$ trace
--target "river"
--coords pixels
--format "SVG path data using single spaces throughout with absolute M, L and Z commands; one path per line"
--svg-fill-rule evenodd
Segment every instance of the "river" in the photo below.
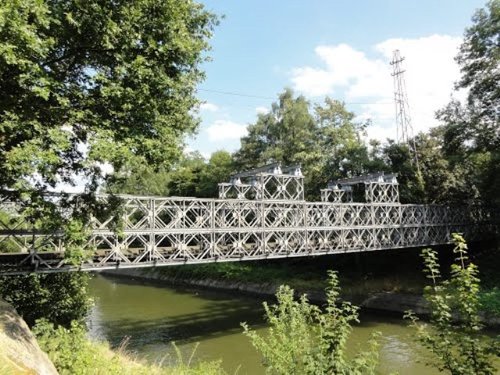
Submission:
M 225 369 L 232 375 L 239 366 L 238 374 L 260 374 L 264 372 L 258 355 L 242 332 L 239 322 L 247 322 L 252 326 L 262 331 L 266 329 L 263 319 L 262 299 L 218 291 L 180 288 L 139 281 L 128 281 L 121 278 L 110 278 L 97 275 L 91 280 L 90 289 L 96 303 L 89 317 L 89 331 L 92 338 L 107 340 L 114 347 L 118 347 L 126 338 L 128 351 L 135 353 L 138 357 L 154 363 L 175 363 L 176 355 L 171 344 L 174 340 L 187 361 L 197 343 L 199 343 L 194 355 L 194 360 L 210 360 L 221 359 Z M 362 314 L 361 323 L 354 328 L 351 338 L 350 346 L 351 350 L 365 343 L 372 332 L 376 330 L 382 333 L 380 353 L 380 373 L 385 374 L 396 372 L 407 375 L 438 374 L 438 372 L 421 363 L 422 354 L 412 340 L 414 333 L 401 319 L 384 317 L 372 314 Z

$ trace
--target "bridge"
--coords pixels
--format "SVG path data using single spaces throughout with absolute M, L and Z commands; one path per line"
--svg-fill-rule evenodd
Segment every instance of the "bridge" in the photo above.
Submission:
M 58 230 L 49 233 L 29 226 L 16 202 L 0 202 L 0 275 L 73 271 L 77 270 L 90 271 L 113 269 L 298 257 L 418 247 L 450 243 L 450 233 L 462 232 L 467 240 L 478 239 L 495 229 L 495 221 L 489 211 L 477 206 L 459 206 L 400 204 L 397 176 L 378 173 L 330 182 L 321 192 L 321 202 L 304 201 L 304 179 L 299 166 L 283 167 L 279 164 L 272 164 L 232 176 L 229 182 L 219 184 L 219 199 L 204 199 L 185 197 L 159 197 L 120 195 L 121 207 L 119 211 L 93 217 L 89 225 L 90 234 L 84 247 L 87 257 L 79 264 L 72 264 L 66 260 L 62 232 Z M 123 227 L 117 232 L 115 225 L 117 212 Z M 104 205 L 111 196 L 101 195 L 97 197 Z M 355 202 L 356 197 L 364 202 Z

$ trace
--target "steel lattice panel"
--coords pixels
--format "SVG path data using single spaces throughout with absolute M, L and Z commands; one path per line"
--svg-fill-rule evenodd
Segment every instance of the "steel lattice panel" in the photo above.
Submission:
M 26 222 L 17 206 L 6 202 L 1 206 L 0 227 L 0 246 L 7 250 L 2 253 L 0 272 L 59 271 L 74 269 L 94 270 L 107 268 L 196 263 L 284 257 L 423 246 L 450 242 L 450 232 L 463 232 L 467 239 L 479 238 L 489 230 L 495 229 L 495 218 L 481 207 L 462 208 L 433 205 L 405 205 L 390 203 L 347 203 L 307 202 L 295 199 L 285 200 L 166 198 L 123 196 L 118 218 L 106 211 L 92 219 L 89 227 L 91 234 L 85 247 L 90 257 L 77 268 L 64 263 L 64 250 L 60 231 L 47 232 Z M 99 203 L 107 205 L 107 197 L 102 196 Z M 279 177 L 268 180 L 285 184 Z M 269 190 L 271 196 L 279 190 Z M 117 232 L 117 223 L 122 224 Z

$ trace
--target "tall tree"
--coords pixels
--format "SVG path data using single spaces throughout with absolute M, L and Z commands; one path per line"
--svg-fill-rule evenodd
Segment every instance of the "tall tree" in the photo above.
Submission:
M 228 151 L 220 150 L 213 153 L 210 157 L 201 177 L 199 192 L 199 196 L 203 197 L 212 198 L 218 197 L 218 183 L 228 181 L 231 174 L 235 171 L 234 162 L 232 156 Z
M 180 196 L 191 196 L 205 198 L 216 198 L 218 195 L 218 183 L 228 181 L 230 176 L 235 170 L 234 164 L 232 156 L 228 151 L 220 150 L 213 153 L 207 162 L 199 152 L 193 152 L 183 155 L 179 161 L 168 168 L 162 168 L 156 171 L 148 166 L 143 166 L 139 168 L 133 168 L 125 172 L 121 178 L 117 179 L 106 186 L 107 191 L 113 193 L 121 193 L 145 195 L 152 195 L 167 196 L 171 195 Z
M 44 2 L 33 0 L 5 0 L 0 9 L 0 90 L 3 96 L 0 105 L 0 188 L 42 191 L 61 182 L 74 183 L 74 175 L 79 174 L 88 177 L 87 189 L 96 190 L 96 183 L 104 176 L 101 165 L 108 163 L 117 171 L 132 161 L 158 166 L 176 159 L 179 155 L 184 135 L 193 131 L 199 122 L 191 113 L 198 103 L 194 95 L 197 83 L 205 76 L 200 69 L 216 17 L 194 1 L 152 0 L 110 2 L 103 0 L 78 1 L 70 0 Z
M 51 230 L 65 228 L 66 253 L 75 262 L 81 259 L 81 252 L 76 251 L 81 242 L 82 232 L 91 213 L 100 207 L 93 198 L 102 180 L 112 180 L 117 174 L 105 175 L 103 165 L 110 165 L 116 173 L 125 167 L 147 165 L 156 168 L 169 164 L 180 156 L 185 135 L 195 130 L 199 120 L 192 115 L 198 103 L 195 94 L 196 85 L 205 77 L 199 65 L 207 58 L 205 53 L 209 48 L 208 42 L 218 19 L 193 0 L 138 0 L 134 1 L 80 0 L 41 1 L 37 0 L 3 0 L 0 7 L 0 199 L 7 197 L 21 203 L 26 208 L 24 216 L 41 227 Z M 75 176 L 85 177 L 87 191 L 71 215 L 63 215 L 43 193 L 60 183 L 75 184 Z M 65 287 L 74 279 L 69 279 L 59 278 L 61 287 Z M 72 197 L 62 196 L 63 203 L 70 205 Z M 46 285 L 44 276 L 38 276 L 39 285 Z
M 462 76 L 458 83 L 456 88 L 468 90 L 467 101 L 465 106 L 454 100 L 438 113 L 438 117 L 443 123 L 444 150 L 453 167 L 458 163 L 467 168 L 467 178 L 472 181 L 482 200 L 500 205 L 500 196 L 498 192 L 500 188 L 500 124 L 499 120 L 500 96 L 500 71 L 498 67 L 500 63 L 500 0 L 491 0 L 472 17 L 473 25 L 467 29 L 457 59 L 461 69 Z
M 498 150 L 500 146 L 499 106 L 500 96 L 500 0 L 490 0 L 483 9 L 479 9 L 472 18 L 473 25 L 466 29 L 463 42 L 456 60 L 460 66 L 462 76 L 456 87 L 468 89 L 467 109 L 471 116 L 469 127 L 464 130 L 474 139 L 476 147 L 487 150 Z
M 281 162 L 286 165 L 297 164 L 306 165 L 317 156 L 314 152 L 315 138 L 315 122 L 309 111 L 309 104 L 303 96 L 294 97 L 292 89 L 286 89 L 283 93 L 279 95 L 278 102 L 273 103 L 270 112 L 266 114 L 259 114 L 256 123 L 248 126 L 248 135 L 241 139 L 241 148 L 234 154 L 238 168 L 248 168 L 272 162 Z
M 311 180 L 313 191 L 309 192 L 314 196 L 314 192 L 319 193 L 320 189 L 326 186 L 329 180 L 337 179 L 345 177 L 350 177 L 371 171 L 369 160 L 368 150 L 362 138 L 365 128 L 367 124 L 356 122 L 354 113 L 347 110 L 344 103 L 330 98 L 326 97 L 323 104 L 318 104 L 314 106 L 314 114 L 316 125 L 315 137 L 317 143 L 319 159 L 315 165 L 310 168 L 309 172 L 314 176 Z
M 186 154 L 179 163 L 175 165 L 169 173 L 167 185 L 169 195 L 176 196 L 195 197 L 199 196 L 200 185 L 203 173 L 204 173 L 206 166 L 205 160 L 201 154 L 196 152 Z
M 407 145 L 397 144 L 393 140 L 389 140 L 383 151 L 386 162 L 389 167 L 390 172 L 398 174 L 398 178 L 400 195 L 400 201 L 403 203 L 421 203 L 425 202 L 425 196 L 424 187 L 421 180 L 419 178 L 416 166 L 413 164 L 411 155 Z
M 308 101 L 302 96 L 295 97 L 291 89 L 286 89 L 279 97 L 278 102 L 273 103 L 270 113 L 259 115 L 257 122 L 248 126 L 248 135 L 241 139 L 241 148 L 235 153 L 235 162 L 238 168 L 243 169 L 253 167 L 271 162 L 280 162 L 286 165 L 301 164 L 306 178 L 306 195 L 313 200 L 319 198 L 319 189 L 326 187 L 329 179 L 355 175 L 366 171 L 369 164 L 368 151 L 361 137 L 365 124 L 359 124 L 354 121 L 355 114 L 346 109 L 343 103 L 329 98 L 321 105 L 315 105 L 312 112 Z

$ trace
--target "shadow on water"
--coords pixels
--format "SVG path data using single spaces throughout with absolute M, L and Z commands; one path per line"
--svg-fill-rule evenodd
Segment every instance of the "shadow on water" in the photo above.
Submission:
M 264 327 L 262 300 L 255 298 L 239 298 L 233 294 L 215 293 L 208 291 L 199 292 L 191 289 L 165 287 L 156 283 L 119 278 L 96 276 L 93 281 L 93 289 L 98 291 L 95 296 L 98 301 L 90 319 L 91 329 L 97 337 L 106 338 L 114 348 L 121 343 L 125 337 L 129 337 L 129 348 L 134 349 L 146 345 L 167 344 L 171 342 L 191 343 L 242 332 L 241 322 L 246 322 L 255 328 Z M 115 288 L 117 282 L 120 288 Z

